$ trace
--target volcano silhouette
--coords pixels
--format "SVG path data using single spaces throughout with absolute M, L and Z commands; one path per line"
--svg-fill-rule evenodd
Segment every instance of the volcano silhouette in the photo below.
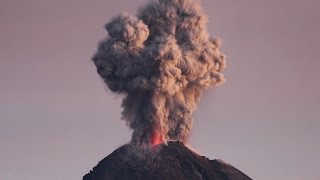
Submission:
M 203 156 L 198 155 L 189 149 L 181 142 L 175 141 L 177 142 L 168 142 L 168 145 L 163 144 L 152 146 L 141 147 L 141 146 L 127 144 L 117 149 L 101 161 L 98 164 L 92 171 L 84 176 L 82 180 L 252 180 L 249 177 L 234 167 L 220 160 L 210 160 Z

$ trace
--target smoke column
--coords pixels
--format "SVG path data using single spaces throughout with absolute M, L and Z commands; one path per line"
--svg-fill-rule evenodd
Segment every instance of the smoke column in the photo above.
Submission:
M 156 144 L 173 140 L 186 141 L 192 127 L 192 113 L 195 109 L 203 91 L 209 87 L 221 84 L 224 80 L 222 71 L 226 66 L 225 56 L 219 51 L 220 43 L 218 39 L 210 38 L 206 28 L 207 18 L 202 11 L 198 0 L 158 0 L 151 2 L 139 10 L 137 17 L 126 14 L 122 14 L 113 18 L 110 22 L 105 25 L 108 35 L 100 44 L 97 51 L 92 59 L 97 68 L 98 73 L 112 92 L 125 95 L 122 104 L 123 109 L 122 118 L 133 131 L 131 143 L 140 144 Z

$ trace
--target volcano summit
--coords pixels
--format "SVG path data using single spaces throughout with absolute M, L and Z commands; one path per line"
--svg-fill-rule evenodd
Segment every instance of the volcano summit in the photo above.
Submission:
M 138 147 L 135 145 L 130 144 L 120 147 L 104 159 L 88 174 L 84 176 L 83 180 L 253 180 L 234 167 L 219 160 L 210 160 L 203 156 L 198 155 L 189 149 L 180 142 L 168 142 L 168 145 L 163 144 L 154 146 L 144 147 Z

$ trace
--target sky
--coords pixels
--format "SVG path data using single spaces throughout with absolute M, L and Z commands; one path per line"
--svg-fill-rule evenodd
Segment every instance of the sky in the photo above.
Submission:
M 30 0 L 26 1 L 10 0 L 0 0 L 0 6 L 0 179 L 9 180 L 29 179 L 33 180 L 80 179 L 101 160 L 117 148 L 130 140 L 131 132 L 120 118 L 122 97 L 111 93 L 104 85 L 90 59 L 96 50 L 98 42 L 107 35 L 103 27 L 112 17 L 122 12 L 127 12 L 134 15 L 137 8 L 149 0 L 87 0 Z M 212 36 L 223 38 L 222 51 L 226 54 L 228 67 L 224 72 L 227 82 L 223 85 L 206 91 L 194 115 L 194 127 L 188 144 L 201 154 L 213 159 L 221 159 L 239 169 L 254 179 L 265 180 L 299 180 L 303 179 L 314 180 L 320 179 L 319 163 L 320 159 L 320 82 L 319 59 L 320 35 L 319 12 L 320 0 L 267 0 L 202 0 L 202 4 L 209 19 L 208 30 Z

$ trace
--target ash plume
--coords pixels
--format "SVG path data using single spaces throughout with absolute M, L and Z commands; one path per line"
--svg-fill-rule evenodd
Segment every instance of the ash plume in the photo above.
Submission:
M 126 95 L 122 103 L 123 110 L 122 117 L 129 127 L 133 129 L 132 143 L 151 143 L 164 142 L 172 140 L 186 141 L 192 127 L 192 113 L 195 109 L 203 91 L 209 87 L 221 84 L 224 80 L 222 71 L 226 66 L 225 56 L 219 51 L 220 41 L 210 37 L 206 29 L 207 18 L 204 14 L 197 0 L 157 0 L 150 3 L 140 9 L 136 17 L 126 14 L 122 14 L 113 18 L 110 22 L 105 25 L 108 35 L 100 44 L 97 51 L 92 59 L 97 68 L 98 73 L 112 92 Z

